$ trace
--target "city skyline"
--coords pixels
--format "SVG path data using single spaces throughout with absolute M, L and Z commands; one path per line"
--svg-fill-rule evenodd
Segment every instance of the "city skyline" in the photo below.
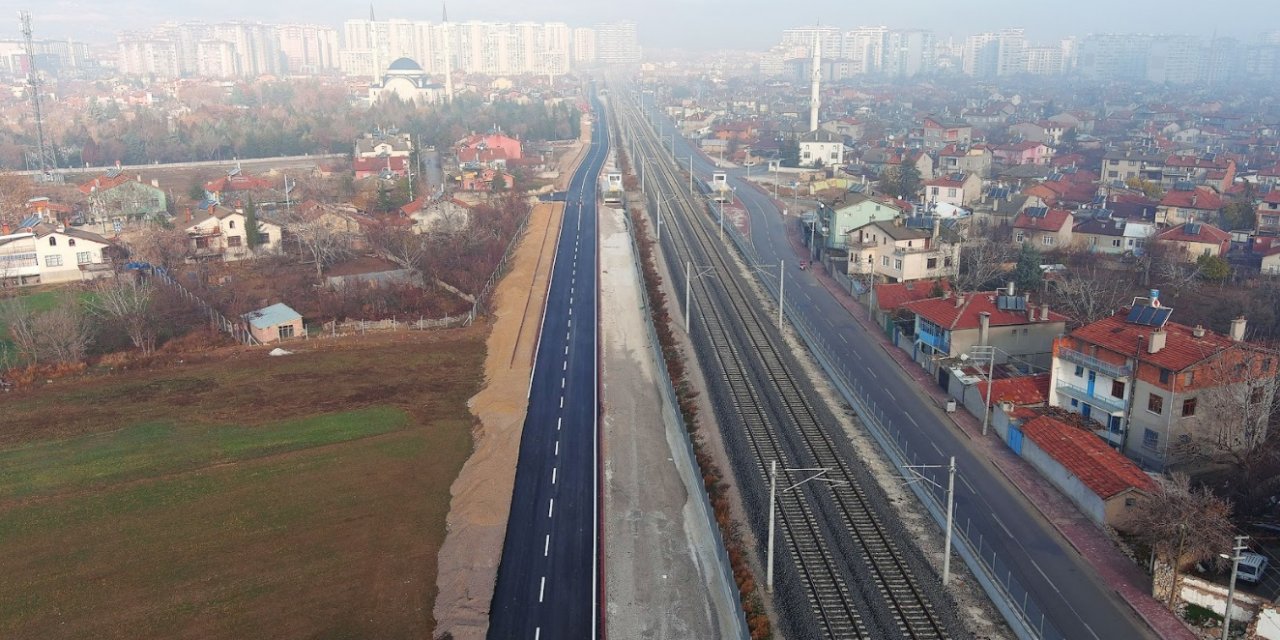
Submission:
M 822 2 L 812 5 L 808 16 L 779 5 L 752 0 L 734 6 L 735 23 L 726 29 L 721 5 L 700 0 L 692 3 L 663 1 L 647 4 L 645 13 L 636 14 L 636 5 L 606 5 L 579 1 L 523 4 L 514 14 L 510 5 L 490 0 L 455 5 L 453 20 L 566 22 L 572 26 L 589 26 L 601 21 L 635 20 L 640 43 L 645 48 L 704 50 L 724 49 L 761 50 L 776 43 L 779 29 L 820 23 L 846 29 L 867 25 L 882 25 L 898 29 L 928 29 L 942 39 L 1008 28 L 1024 28 L 1030 41 L 1039 42 L 1092 33 L 1151 33 L 1233 37 L 1249 40 L 1268 30 L 1265 23 L 1246 19 L 1252 10 L 1264 11 L 1261 0 L 1246 2 L 1243 7 L 1216 21 L 1192 7 L 1150 2 L 1125 4 L 1107 3 L 1100 0 L 1080 0 L 1068 10 L 1055 11 L 1052 20 L 1045 20 L 1040 11 L 1024 3 L 1000 0 L 961 12 L 943 0 L 923 0 L 910 6 L 870 6 L 852 12 L 842 3 Z M 63 39 L 69 37 L 95 44 L 110 44 L 119 32 L 146 29 L 168 21 L 312 23 L 339 28 L 347 20 L 368 16 L 368 5 L 317 6 L 293 1 L 264 4 L 233 0 L 210 7 L 195 6 L 176 13 L 173 4 L 150 0 L 133 0 L 105 5 L 68 0 L 58 0 L 34 9 L 33 18 L 41 37 Z M 371 5 L 378 19 L 439 20 L 439 7 L 395 0 Z M 21 8 L 18 3 L 3 2 L 11 11 Z

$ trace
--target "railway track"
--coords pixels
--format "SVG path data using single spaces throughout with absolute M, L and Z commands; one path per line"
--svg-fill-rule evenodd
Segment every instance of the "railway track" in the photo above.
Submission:
M 773 324 L 765 319 L 757 296 L 744 281 L 743 269 L 719 240 L 709 208 L 688 193 L 672 159 L 623 96 L 614 93 L 611 116 L 627 119 L 631 156 L 649 158 L 647 177 L 679 215 L 665 217 L 664 252 L 680 285 L 688 274 L 680 274 L 685 263 L 708 269 L 716 278 L 696 277 L 691 283 L 695 311 L 694 344 L 704 365 L 714 366 L 720 375 L 708 376 L 727 444 L 759 538 L 764 537 L 770 464 L 776 460 L 781 468 L 827 469 L 826 482 L 811 482 L 776 496 L 781 544 L 779 582 L 781 608 L 790 616 L 785 622 L 794 637 L 939 639 L 954 637 L 955 618 L 937 610 L 923 583 L 937 580 L 921 561 L 913 544 L 902 542 L 902 531 L 885 521 L 883 500 L 870 495 L 867 472 L 854 468 L 851 447 L 832 419 L 824 416 L 801 383 L 804 379 Z M 792 484 L 780 476 L 779 487 Z M 795 615 L 806 608 L 811 616 Z

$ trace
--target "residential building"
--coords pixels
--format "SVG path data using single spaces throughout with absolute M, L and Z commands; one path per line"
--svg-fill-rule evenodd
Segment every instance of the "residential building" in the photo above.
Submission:
M 287 24 L 277 26 L 280 52 L 285 62 L 285 71 L 291 74 L 315 75 L 338 69 L 339 40 L 337 31 L 331 27 L 309 24 Z
M 904 312 L 903 307 L 910 302 L 943 296 L 951 292 L 950 284 L 947 279 L 932 281 L 908 281 L 896 283 L 877 283 L 872 286 L 868 304 L 876 324 L 884 330 L 889 337 L 892 344 L 898 347 L 900 338 L 911 335 L 914 324 L 914 315 Z
M 916 140 L 921 148 L 928 150 L 939 150 L 950 145 L 966 146 L 972 143 L 972 127 L 967 123 L 960 121 L 950 120 L 934 116 L 928 116 L 923 119 L 922 125 L 917 134 L 913 132 L 913 137 L 918 136 Z
M 980 199 L 982 188 L 982 182 L 978 175 L 972 173 L 954 172 L 924 181 L 924 202 L 929 203 L 944 203 L 959 207 L 967 208 Z
M 601 63 L 612 64 L 631 64 L 638 63 L 641 58 L 641 49 L 638 42 L 635 23 L 630 21 L 597 24 L 595 28 L 596 38 L 596 60 Z
M 1147 242 L 1155 232 L 1155 226 L 1148 223 L 1117 218 L 1108 215 L 1094 218 L 1076 224 L 1073 229 L 1073 243 L 1091 253 L 1099 253 L 1115 255 L 1134 254 L 1141 254 Z
M 473 134 L 458 142 L 454 148 L 459 168 L 465 170 L 486 167 L 493 169 L 505 169 L 508 160 L 520 160 L 523 156 L 520 140 L 495 132 L 482 135 Z
M 470 220 L 472 207 L 461 201 L 447 198 L 430 201 L 426 198 L 420 198 L 401 207 L 401 213 L 413 220 L 411 229 L 415 233 L 439 232 L 448 233 L 460 232 L 468 226 Z
M 1115 181 L 1125 182 L 1131 180 L 1141 180 L 1146 178 L 1148 163 L 1163 167 L 1164 158 L 1150 154 L 1136 153 L 1131 149 L 1113 149 L 1106 152 L 1103 157 L 1102 178 L 1108 182 Z
M 992 152 L 996 161 L 1012 166 L 1025 165 L 1048 165 L 1053 157 L 1053 149 L 1042 142 L 1030 141 L 1024 141 L 1007 144 L 992 147 Z
M 596 34 L 594 29 L 586 28 L 574 28 L 572 31 L 572 59 L 575 65 L 585 65 L 594 63 L 597 57 L 596 46 Z
M 45 220 L 38 215 L 21 222 L 16 233 L 0 236 L 0 283 L 15 285 L 49 284 L 93 279 L 111 274 L 110 241 L 99 235 Z
M 1223 415 L 1260 403 L 1269 406 L 1275 390 L 1277 354 L 1243 341 L 1246 327 L 1244 317 L 1233 321 L 1228 336 L 1168 321 L 1173 309 L 1160 306 L 1157 290 L 1150 298 L 1137 298 L 1133 307 L 1075 330 L 1055 343 L 1051 371 L 1054 381 L 1050 404 L 1079 414 L 1097 423 L 1095 433 L 1145 467 L 1161 469 L 1177 461 L 1176 447 L 1204 436 L 1227 435 L 1226 443 L 1238 441 L 1242 429 L 1250 443 L 1265 435 L 1265 418 L 1258 424 L 1237 415 Z
M 126 175 L 119 169 L 112 169 L 104 175 L 78 185 L 78 190 L 89 199 L 89 217 L 91 221 L 103 221 L 118 217 L 133 219 L 140 219 L 167 213 L 167 196 L 156 181 L 149 183 L 143 181 L 141 175 Z
M 1230 248 L 1231 237 L 1229 233 L 1210 224 L 1197 222 L 1189 222 L 1164 230 L 1156 235 L 1156 240 L 1176 247 L 1186 260 L 1194 262 L 1202 256 L 1212 256 L 1221 257 L 1226 255 Z
M 806 133 L 799 138 L 799 161 L 801 166 L 810 167 L 837 167 L 844 164 L 844 141 L 842 137 L 824 129 L 820 128 Z
M 191 258 L 198 260 L 219 259 L 225 261 L 236 261 L 252 257 L 256 254 L 277 252 L 281 246 L 282 231 L 279 226 L 261 218 L 257 219 L 258 232 L 256 245 L 252 247 L 248 236 L 247 219 L 242 211 L 210 203 L 197 210 L 188 209 L 184 219 L 178 223 L 186 231 L 190 243 L 188 249 Z
M 1013 244 L 1020 246 L 1024 244 L 1030 244 L 1042 251 L 1070 247 L 1073 237 L 1074 215 L 1067 210 L 1047 207 L 1028 207 L 1016 216 L 1013 226 Z
M 939 219 L 934 218 L 932 230 L 907 227 L 902 217 L 887 221 L 873 221 L 848 232 L 846 243 L 848 254 L 847 274 L 857 276 L 863 276 L 873 281 L 879 277 L 891 282 L 901 282 L 950 278 L 955 276 L 958 268 L 960 248 L 959 238 L 950 233 L 941 233 Z
M 968 354 L 973 346 L 996 346 L 998 362 L 1007 362 L 1011 359 L 1042 367 L 1049 366 L 1054 340 L 1065 332 L 1067 317 L 1052 311 L 1047 305 L 1033 306 L 1028 295 L 1012 295 L 1014 288 L 1012 283 L 1007 290 L 950 295 L 907 303 L 903 309 L 915 315 L 914 330 L 915 341 L 909 349 L 914 360 L 931 373 L 937 374 L 945 390 L 949 383 L 949 375 L 940 360 L 958 358 L 963 354 Z
M 1255 229 L 1258 234 L 1280 235 L 1280 189 L 1273 188 L 1262 198 L 1256 209 L 1256 220 Z
M 948 145 L 938 152 L 938 173 L 951 173 L 960 172 L 973 174 L 980 178 L 989 177 L 993 160 L 993 154 L 986 147 L 967 147 L 955 145 Z
M 864 129 L 863 123 L 855 118 L 849 117 L 845 117 L 834 120 L 827 121 L 820 124 L 820 128 L 841 137 L 845 142 L 855 142 L 862 138 Z
M 278 193 L 272 181 L 243 172 L 238 167 L 233 169 L 226 175 L 207 182 L 204 186 L 207 200 L 214 203 L 241 206 L 248 198 L 252 198 L 259 204 L 275 200 Z
M 368 134 L 356 140 L 354 149 L 353 164 L 356 181 L 376 176 L 388 179 L 408 176 L 413 146 L 411 134 L 379 132 L 372 134 Z
M 920 30 L 890 30 L 887 34 L 882 55 L 882 72 L 889 77 L 913 77 L 919 74 L 933 70 L 935 63 L 934 59 L 935 41 L 933 32 Z
M 817 213 L 817 226 L 814 233 L 818 236 L 818 243 L 824 252 L 845 249 L 849 232 L 870 222 L 891 220 L 903 215 L 903 207 L 886 199 L 877 198 L 861 193 L 848 193 L 841 201 L 828 205 L 820 204 Z

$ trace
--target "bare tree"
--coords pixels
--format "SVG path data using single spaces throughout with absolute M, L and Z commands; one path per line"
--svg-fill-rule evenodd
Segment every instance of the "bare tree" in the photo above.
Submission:
M 1280 386 L 1277 370 L 1280 354 L 1243 343 L 1218 355 L 1197 373 L 1209 382 L 1193 397 L 1184 400 L 1183 415 L 1202 416 L 1175 446 L 1174 453 L 1180 462 L 1219 470 L 1224 488 L 1232 491 L 1237 508 L 1252 512 L 1265 507 L 1268 498 L 1280 488 L 1280 436 L 1273 428 L 1280 417 L 1280 403 L 1277 398 Z
M 424 277 L 425 259 L 427 251 L 426 238 L 412 232 L 407 226 L 388 224 L 370 225 L 365 231 L 365 237 L 370 247 L 380 256 L 411 272 L 416 277 Z
M 1233 529 L 1230 520 L 1231 504 L 1215 495 L 1205 487 L 1192 488 L 1188 477 L 1184 474 L 1174 474 L 1159 480 L 1157 493 L 1140 503 L 1130 523 L 1138 539 L 1150 546 L 1157 560 L 1169 564 L 1172 574 L 1165 604 L 1171 609 L 1175 608 L 1180 590 L 1182 566 L 1217 558 L 1219 553 L 1230 548 Z
M 1013 255 L 1010 247 L 983 237 L 979 237 L 965 242 L 961 247 L 958 273 L 953 282 L 954 288 L 960 292 L 968 292 L 977 291 L 994 280 L 1006 271 L 1005 265 Z
M 92 336 L 92 324 L 74 295 L 64 294 L 52 309 L 39 314 L 37 322 L 36 345 L 40 360 L 59 363 L 74 363 L 82 361 L 90 344 Z
M 30 309 L 21 298 L 14 298 L 0 299 L 0 320 L 8 329 L 9 336 L 19 356 L 31 363 L 38 363 L 40 354 L 37 327 L 37 313 Z
M 171 270 L 184 262 L 189 253 L 190 238 L 183 229 L 158 225 L 149 225 L 139 232 L 127 243 L 134 260 L 147 263 L 167 270 Z
M 1064 313 L 1082 324 L 1087 324 L 1111 316 L 1118 309 L 1131 301 L 1133 283 L 1129 278 L 1112 272 L 1104 272 L 1092 265 L 1074 269 L 1068 277 L 1052 280 L 1049 287 L 1051 303 Z
M 311 258 L 315 266 L 317 281 L 323 281 L 323 270 L 352 254 L 351 240 L 346 233 L 336 231 L 317 221 L 300 221 L 288 225 L 292 236 L 304 254 Z
M 149 280 L 127 279 L 118 279 L 113 281 L 100 281 L 96 288 L 96 294 L 92 306 L 95 311 L 104 316 L 116 319 L 122 324 L 134 347 L 140 349 L 144 355 L 149 355 L 155 350 L 157 339 L 157 332 L 152 310 L 155 293 L 154 287 Z

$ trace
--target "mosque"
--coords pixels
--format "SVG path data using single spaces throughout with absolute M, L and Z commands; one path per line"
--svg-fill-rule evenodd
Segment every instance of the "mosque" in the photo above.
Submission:
M 370 85 L 369 98 L 371 103 L 376 103 L 393 95 L 397 96 L 400 100 L 421 105 L 439 103 L 445 99 L 446 91 L 443 85 L 431 81 L 426 71 L 416 62 L 410 58 L 402 57 L 392 62 L 382 76 Z

